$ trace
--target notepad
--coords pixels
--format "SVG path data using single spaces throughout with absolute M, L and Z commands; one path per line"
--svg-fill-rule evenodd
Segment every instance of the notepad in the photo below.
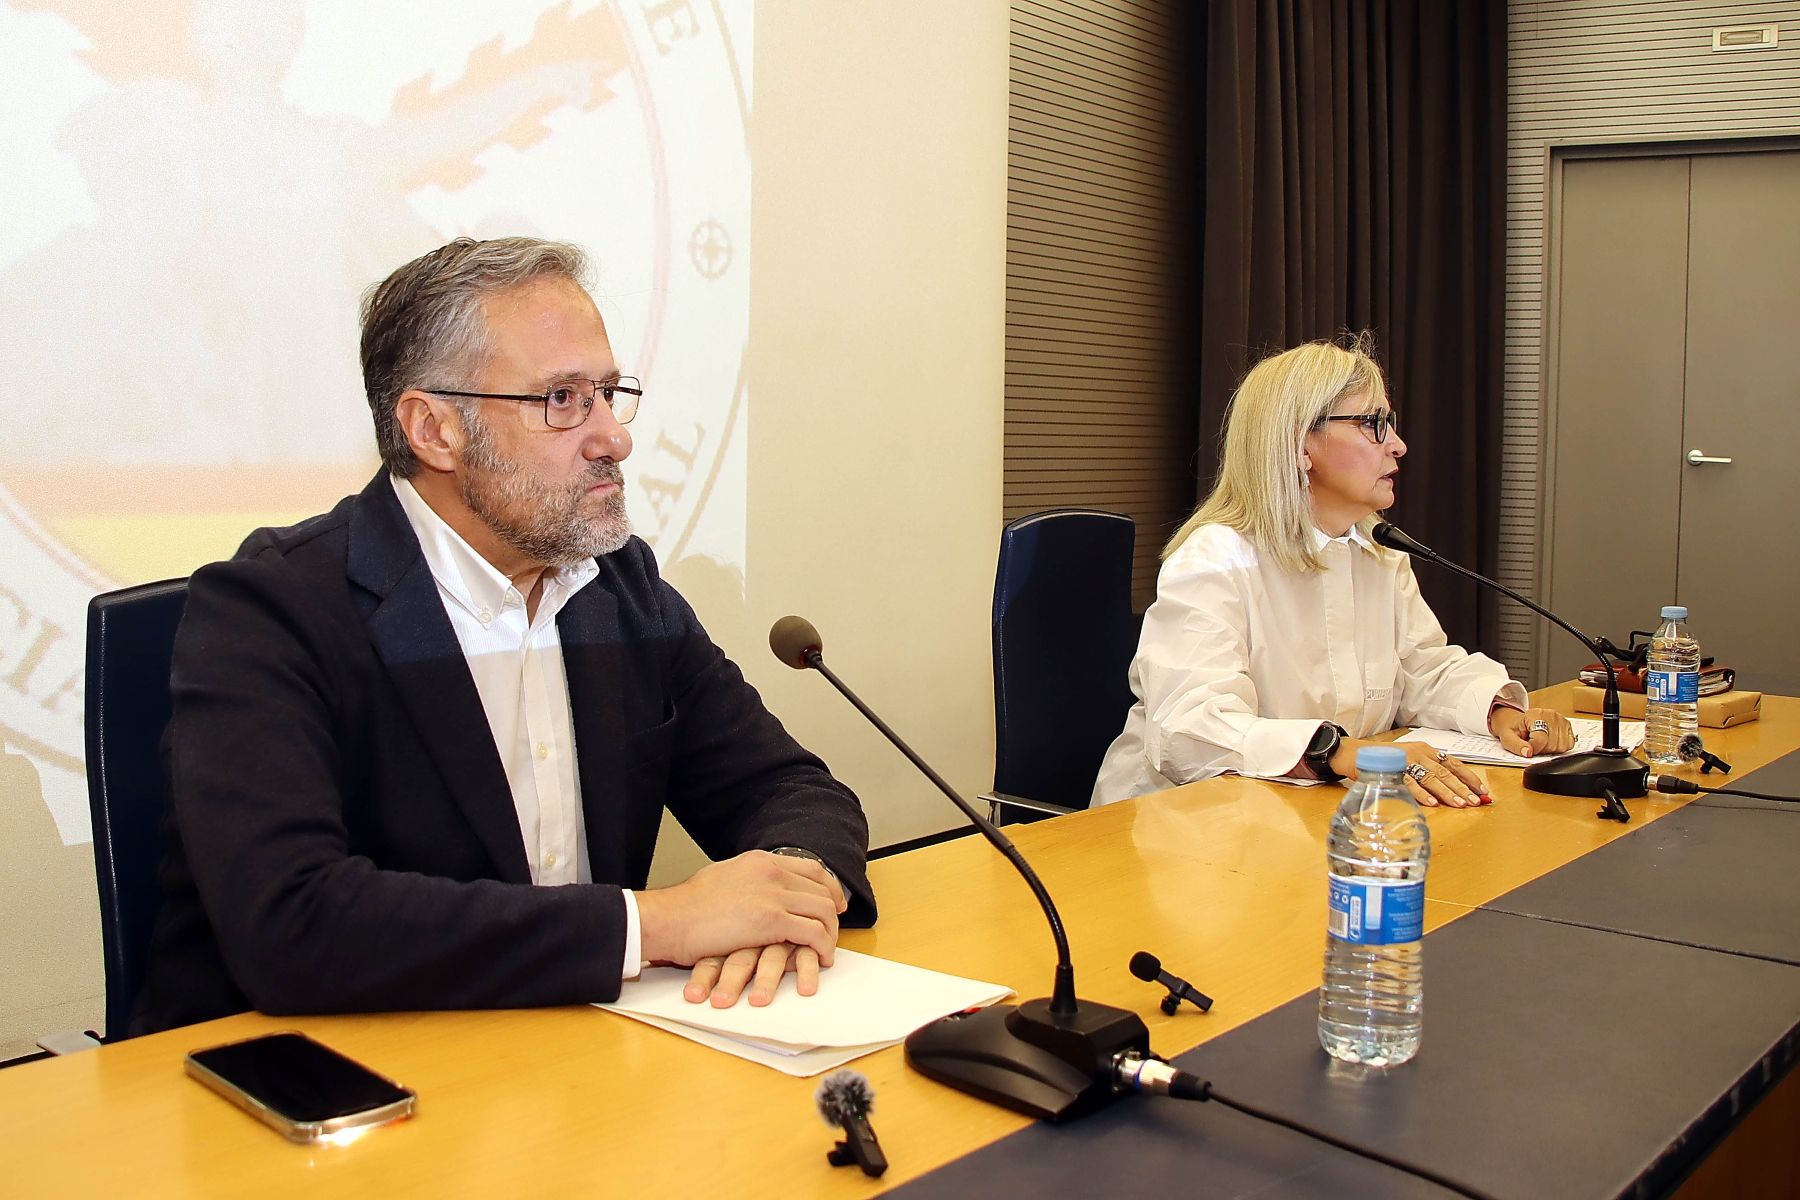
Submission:
M 1531 758 L 1516 755 L 1504 749 L 1496 737 L 1420 727 L 1396 739 L 1400 743 L 1423 742 L 1438 750 L 1445 750 L 1458 759 L 1473 764 L 1526 767 L 1562 756 L 1546 754 Z M 1602 735 L 1602 721 L 1586 719 L 1572 719 L 1571 724 L 1575 737 L 1574 747 L 1566 753 L 1586 752 L 1599 747 Z M 1644 721 L 1621 721 L 1619 737 L 1623 747 L 1633 748 L 1641 744 L 1644 734 Z
M 596 1006 L 797 1077 L 811 1076 L 896 1043 L 921 1026 L 951 1013 L 989 1005 L 1011 994 L 1004 986 L 941 973 L 839 948 L 832 967 L 821 972 L 820 990 L 811 997 L 799 995 L 793 973 L 784 977 L 770 1005 L 753 1008 L 744 998 L 727 1010 L 686 1002 L 682 993 L 691 973 L 685 968 L 653 967 L 623 985 L 618 1002 Z

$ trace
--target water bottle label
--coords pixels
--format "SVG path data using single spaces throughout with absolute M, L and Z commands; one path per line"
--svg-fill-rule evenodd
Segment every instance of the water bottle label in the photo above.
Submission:
M 1687 703 L 1696 702 L 1698 698 L 1698 673 L 1662 670 L 1654 670 L 1644 673 L 1646 701 Z
M 1413 942 L 1422 938 L 1425 886 L 1422 881 L 1372 878 L 1347 878 L 1334 875 L 1329 877 L 1328 926 L 1331 936 L 1347 943 L 1361 945 L 1389 945 Z

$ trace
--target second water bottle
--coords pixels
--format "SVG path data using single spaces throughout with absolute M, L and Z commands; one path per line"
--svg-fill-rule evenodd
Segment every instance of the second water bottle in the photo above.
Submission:
M 1358 777 L 1333 816 L 1328 837 L 1328 932 L 1320 1000 L 1319 1038 L 1327 1053 L 1341 1061 L 1391 1067 L 1411 1060 L 1420 1046 L 1423 1009 L 1422 941 L 1425 882 L 1430 854 L 1430 828 L 1405 782 L 1406 752 L 1397 746 L 1363 746 L 1356 755 Z

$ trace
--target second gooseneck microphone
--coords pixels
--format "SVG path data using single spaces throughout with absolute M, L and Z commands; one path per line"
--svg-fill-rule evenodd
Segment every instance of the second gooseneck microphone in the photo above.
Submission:
M 824 664 L 820 633 L 804 618 L 789 615 L 776 622 L 770 632 L 771 649 L 788 667 L 817 670 L 939 789 L 946 795 L 1023 877 L 1048 919 L 1057 955 L 1052 997 L 949 1016 L 915 1031 L 905 1041 L 907 1061 L 926 1076 L 970 1094 L 1052 1122 L 1070 1120 L 1104 1107 L 1123 1092 L 1112 1064 L 1124 1055 L 1152 1058 L 1147 1027 L 1135 1012 L 1077 999 L 1069 947 L 1059 914 L 1044 885 L 1011 840 L 963 798 Z
M 1604 799 L 1605 805 L 1596 813 L 1600 818 L 1628 822 L 1631 817 L 1622 800 L 1645 796 L 1648 771 L 1619 745 L 1619 700 L 1615 668 L 1593 639 L 1543 606 L 1507 586 L 1442 557 L 1386 520 L 1373 526 L 1369 536 L 1378 544 L 1437 564 L 1473 580 L 1512 599 L 1576 637 L 1606 669 L 1608 682 L 1603 702 L 1602 745 L 1593 751 L 1565 755 L 1524 768 L 1524 783 L 1528 789 L 1542 793 Z

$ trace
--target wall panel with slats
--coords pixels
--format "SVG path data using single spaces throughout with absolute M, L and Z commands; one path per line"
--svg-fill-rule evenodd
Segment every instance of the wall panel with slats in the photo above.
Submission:
M 1538 593 L 1544 486 L 1543 371 L 1547 246 L 1547 173 L 1550 146 L 1655 141 L 1678 143 L 1800 132 L 1800 12 L 1789 2 L 1677 0 L 1512 0 L 1508 13 L 1508 155 L 1505 396 L 1507 441 L 1504 451 L 1500 543 L 1500 579 L 1523 592 Z M 1520 608 L 1502 607 L 1499 654 L 1518 678 L 1539 680 L 1543 628 Z M 1779 45 L 1768 49 L 1713 51 L 1715 27 L 1779 24 Z
M 1177 310 L 1172 121 L 1178 116 L 1172 0 L 1013 0 L 1011 14 L 1004 499 L 1006 520 L 1051 507 L 1078 505 L 1123 511 L 1139 522 L 1133 594 L 1140 609 L 1152 598 L 1160 545 L 1193 506 L 1194 415 L 1176 392 L 1173 315 Z

